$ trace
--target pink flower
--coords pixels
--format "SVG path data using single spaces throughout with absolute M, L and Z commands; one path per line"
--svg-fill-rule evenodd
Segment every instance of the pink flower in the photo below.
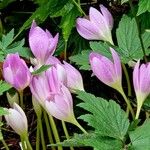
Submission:
M 30 83 L 31 79 L 31 74 L 24 60 L 20 58 L 18 54 L 8 54 L 4 62 L 3 67 L 3 75 L 5 80 L 14 87 L 18 90 L 22 90 L 27 87 Z
M 7 124 L 11 126 L 15 132 L 21 136 L 24 136 L 22 135 L 27 134 L 28 127 L 27 120 L 26 116 L 24 112 L 20 106 L 18 104 L 14 103 L 13 106 L 15 108 L 11 109 L 13 108 L 8 109 L 8 113 L 9 114 L 5 115 L 5 118 L 7 122 Z
M 100 5 L 100 12 L 96 9 L 92 7 L 90 8 L 89 15 L 89 19 L 82 18 L 78 18 L 77 21 L 77 25 L 76 25 L 78 33 L 83 37 L 86 39 L 91 40 L 102 40 L 110 42 L 112 44 L 113 44 L 111 35 L 111 31 L 113 26 L 113 20 L 112 16 L 108 10 L 107 8 L 106 8 L 102 5 Z
M 134 68 L 133 75 L 133 79 L 134 89 L 136 94 L 137 102 L 137 110 L 136 119 L 138 118 L 140 110 L 142 106 L 144 101 L 146 98 L 150 93 L 150 77 L 149 79 L 150 75 L 150 63 L 144 64 L 143 63 L 140 67 L 140 61 L 138 61 L 135 66 Z
M 63 84 L 73 92 L 76 90 L 84 90 L 83 84 L 83 80 L 81 75 L 79 71 L 71 65 L 68 63 L 64 61 L 62 62 L 65 64 L 57 64 L 56 66 L 58 78 Z
M 120 59 L 117 53 L 111 47 L 110 50 L 112 54 L 113 61 L 112 61 L 104 56 L 101 55 L 97 53 L 93 52 L 91 53 L 89 57 L 91 66 L 91 68 L 95 76 L 101 81 L 107 85 L 119 91 L 122 89 L 122 83 L 121 85 L 122 76 L 122 72 Z
M 44 107 L 44 104 L 45 100 L 49 100 L 53 99 L 53 96 L 58 93 L 59 93 L 60 89 L 60 81 L 58 79 L 57 72 L 55 67 L 52 67 L 47 70 L 47 71 L 42 73 L 42 74 L 35 76 L 34 75 L 31 81 L 30 88 L 30 89 L 34 97 L 38 100 L 40 104 Z
M 58 119 L 69 122 L 74 123 L 75 117 L 74 119 L 73 106 L 73 102 L 71 94 L 67 88 L 63 85 L 61 87 L 61 91 L 60 93 L 55 95 L 53 100 L 46 100 L 45 102 L 45 106 L 48 113 Z
M 84 90 L 83 84 L 83 80 L 81 75 L 79 71 L 71 65 L 68 63 L 64 61 L 63 64 L 64 62 L 63 68 L 64 66 L 67 76 L 67 86 L 71 91 L 78 90 Z
M 53 54 L 56 48 L 58 40 L 58 35 L 57 33 L 55 37 L 54 38 L 48 30 L 45 31 L 40 28 L 40 27 L 36 25 L 35 21 L 33 21 L 29 34 L 29 44 L 32 52 L 36 58 L 40 63 L 41 64 L 45 64 L 45 63 L 49 57 L 50 56 Z

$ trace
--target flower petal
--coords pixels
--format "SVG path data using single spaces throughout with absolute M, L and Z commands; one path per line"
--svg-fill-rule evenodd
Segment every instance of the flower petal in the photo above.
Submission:
M 101 38 L 101 34 L 100 36 L 99 31 L 97 27 L 88 20 L 84 18 L 78 18 L 77 21 L 77 25 L 76 23 L 77 30 L 80 35 L 86 39 L 91 40 L 100 40 Z

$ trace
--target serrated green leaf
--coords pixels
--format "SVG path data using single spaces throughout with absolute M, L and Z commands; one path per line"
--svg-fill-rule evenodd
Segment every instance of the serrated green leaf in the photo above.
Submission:
M 28 59 L 31 57 L 33 57 L 33 55 L 30 49 L 25 47 L 23 47 L 24 43 L 24 39 L 23 39 L 20 41 L 16 42 L 12 44 L 8 47 L 7 48 L 5 51 L 5 55 L 9 54 L 10 53 L 14 53 L 18 52 L 20 56 L 24 57 Z
M 63 37 L 65 41 L 68 41 L 68 39 L 71 33 L 71 31 L 75 24 L 76 18 L 76 17 L 80 15 L 79 11 L 77 10 L 75 6 L 68 12 L 66 13 L 68 14 L 66 14 L 62 17 L 60 26 L 62 29 L 62 31 Z
M 5 92 L 9 90 L 12 86 L 6 82 L 1 80 L 0 81 L 0 95 L 1 95 Z
M 78 54 L 74 56 L 69 57 L 69 59 L 73 62 L 74 62 L 81 67 L 78 68 L 85 70 L 90 70 L 89 59 L 89 53 L 92 51 L 82 51 L 81 54 Z
M 3 62 L 5 57 L 4 54 L 4 52 L 2 51 L 0 51 L 0 62 Z
M 48 146 L 56 146 L 61 145 L 65 147 L 73 146 L 74 147 L 88 146 L 89 148 L 89 146 L 94 148 L 98 150 L 121 150 L 122 148 L 122 142 L 118 140 L 108 137 L 103 137 L 97 133 L 88 133 L 90 134 L 85 135 L 87 134 L 79 135 L 81 134 L 75 134 L 75 135 L 72 139 L 66 140 L 65 141 L 60 143 L 61 144 L 52 144 Z
M 121 0 L 121 4 L 123 4 L 129 1 L 130 0 Z
M 129 134 L 131 141 L 131 149 L 138 150 L 149 150 L 150 148 L 150 119 L 149 119 L 145 121 L 144 124 L 136 129 L 134 130 L 136 131 L 129 132 Z
M 58 11 L 54 12 L 51 16 L 52 17 L 58 17 L 63 16 L 70 11 L 72 10 L 70 9 L 72 9 L 74 5 L 69 1 L 65 6 L 64 4 L 64 7 Z
M 150 1 L 148 0 L 140 0 L 138 6 L 139 4 L 138 13 L 137 11 L 137 16 L 138 16 L 143 13 L 147 11 L 150 12 Z
M 33 72 L 32 71 L 32 75 L 38 75 L 50 68 L 50 65 L 44 65 L 42 66 L 38 69 Z
M 129 126 L 129 121 L 126 114 L 120 107 L 118 104 L 111 100 L 109 102 L 105 100 L 102 98 L 96 97 L 93 95 L 85 92 L 79 91 L 77 91 L 78 96 L 77 97 L 85 102 L 78 105 L 79 106 L 86 110 L 90 112 L 92 114 L 88 114 L 80 116 L 80 119 L 82 119 L 87 122 L 88 122 L 88 124 L 94 128 L 95 128 L 96 132 L 104 136 L 107 136 L 122 140 L 124 139 L 124 137 L 127 133 Z
M 119 24 L 119 28 L 117 30 L 117 39 L 119 47 L 119 49 L 117 49 L 118 53 L 120 54 L 121 58 L 124 63 L 128 63 L 130 60 L 137 59 L 142 59 L 143 57 L 143 53 L 139 37 L 138 36 L 138 30 L 136 24 L 135 19 L 132 19 L 127 16 L 124 15 L 121 20 Z M 150 51 L 147 49 L 150 42 L 150 35 L 149 35 L 146 33 L 145 32 L 142 36 L 143 41 L 145 49 L 146 49 L 146 54 L 149 54 Z
M 0 49 L 4 50 L 12 43 L 14 35 L 14 30 L 13 28 L 10 32 L 5 35 L 3 35 L 2 39 L 1 44 L 0 47 L 1 45 Z
M 90 46 L 92 50 L 101 54 L 102 55 L 107 57 L 108 58 L 112 58 L 112 56 L 109 48 L 110 46 L 106 43 L 104 43 L 100 41 L 98 42 L 90 42 Z
M 16 35 L 18 35 L 24 30 L 30 27 L 33 20 L 36 20 L 36 22 L 40 23 L 44 22 L 46 18 L 50 15 L 52 15 L 61 9 L 68 1 L 66 0 L 61 1 L 57 0 L 52 0 L 48 1 L 48 3 L 44 3 L 46 4 L 42 5 L 38 8 L 36 10 L 23 25 L 20 29 L 18 34 Z

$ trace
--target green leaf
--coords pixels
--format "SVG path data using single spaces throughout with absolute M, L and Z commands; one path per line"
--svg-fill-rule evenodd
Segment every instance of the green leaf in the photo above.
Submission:
M 0 95 L 1 95 L 5 92 L 9 90 L 12 86 L 6 82 L 1 80 L 0 81 Z
M 12 43 L 14 35 L 14 30 L 13 28 L 10 32 L 5 35 L 3 35 L 2 40 L 0 45 L 0 49 L 4 50 Z
M 1 0 L 0 5 L 0 9 L 6 8 L 9 4 L 17 0 Z
M 2 51 L 0 51 L 0 62 L 3 62 L 5 57 L 4 54 L 4 52 Z
M 89 125 L 93 127 L 96 131 L 97 132 L 103 136 L 107 136 L 122 140 L 124 139 L 124 137 L 127 133 L 129 126 L 129 121 L 126 114 L 120 107 L 117 103 L 111 100 L 109 102 L 105 100 L 102 98 L 96 97 L 93 95 L 85 92 L 79 91 L 77 91 L 78 96 L 77 97 L 85 102 L 79 104 L 78 106 L 82 107 L 84 109 L 90 112 L 92 114 L 88 114 L 80 116 L 80 119 L 82 119 L 87 122 L 88 122 Z
M 140 0 L 139 5 L 138 3 L 139 7 L 138 9 L 137 16 L 138 16 L 143 13 L 147 11 L 150 12 L 150 1 L 148 0 Z
M 32 75 L 38 75 L 50 68 L 50 65 L 44 65 L 42 66 L 38 69 L 33 72 L 32 71 Z
M 75 134 L 73 138 L 60 143 L 61 144 L 52 144 L 48 146 L 54 146 L 54 145 L 56 146 L 61 145 L 65 147 L 73 146 L 76 147 L 86 146 L 88 150 L 88 148 L 89 146 L 94 148 L 98 150 L 120 150 L 122 149 L 122 145 L 121 141 L 108 137 L 103 137 L 97 133 L 88 133 L 90 134 L 85 134 L 79 135 L 81 134 Z
M 72 10 L 70 9 L 72 9 L 74 5 L 69 1 L 65 6 L 64 4 L 64 7 L 58 11 L 54 12 L 51 16 L 52 17 L 58 17 L 63 16 L 70 11 Z
M 128 2 L 130 0 L 121 0 L 121 4 Z
M 149 150 L 150 148 L 150 119 L 149 119 L 145 121 L 143 125 L 135 129 L 135 131 L 129 132 L 130 140 L 131 138 L 131 149 L 136 150 Z
M 7 109 L 6 109 L 2 107 L 0 107 L 0 116 L 7 115 L 8 113 Z M 0 125 L 1 127 L 1 123 Z
M 44 22 L 49 15 L 52 15 L 61 9 L 68 1 L 66 0 L 61 1 L 57 0 L 49 0 L 48 3 L 43 4 L 45 5 L 42 5 L 38 8 L 36 10 L 23 25 L 20 29 L 18 34 L 16 35 L 18 35 L 24 30 L 30 27 L 33 20 L 36 20 L 37 23 L 41 23 Z
M 68 39 L 71 33 L 72 28 L 75 26 L 76 17 L 80 15 L 79 11 L 77 10 L 75 6 L 62 17 L 60 27 L 62 28 L 62 32 L 64 40 L 67 41 L 68 41 Z
M 31 57 L 33 57 L 33 55 L 30 49 L 29 49 L 25 47 L 23 47 L 25 41 L 24 40 L 23 38 L 21 41 L 16 42 L 12 44 L 8 47 L 7 48 L 5 51 L 5 55 L 9 54 L 10 53 L 14 53 L 18 52 L 20 56 L 24 57 L 28 59 Z
M 138 31 L 135 20 L 136 19 L 132 19 L 127 16 L 124 15 L 121 20 L 119 24 L 119 28 L 117 30 L 117 39 L 119 47 L 119 49 L 117 49 L 118 53 L 120 54 L 121 58 L 124 63 L 128 63 L 130 60 L 137 59 L 142 59 L 143 57 L 143 53 L 139 37 L 138 36 Z M 148 49 L 147 49 L 150 42 L 150 35 L 149 35 L 146 33 L 145 32 L 142 36 L 143 41 L 145 49 L 146 49 L 146 54 L 148 55 L 150 52 Z
M 106 43 L 104 43 L 100 41 L 98 42 L 90 42 L 90 46 L 92 50 L 96 52 L 101 54 L 102 55 L 107 57 L 108 58 L 112 58 L 112 56 L 109 48 L 110 46 Z
M 74 56 L 69 57 L 69 59 L 73 62 L 74 62 L 81 67 L 79 68 L 85 70 L 90 70 L 89 59 L 89 53 L 92 51 L 82 51 L 81 54 L 78 54 Z

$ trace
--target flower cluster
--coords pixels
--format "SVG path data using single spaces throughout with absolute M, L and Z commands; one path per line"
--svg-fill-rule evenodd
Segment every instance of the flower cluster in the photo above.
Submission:
M 59 35 L 58 33 L 53 37 L 51 33 L 47 30 L 45 31 L 38 26 L 34 20 L 29 33 L 29 42 L 30 48 L 35 58 L 30 60 L 33 66 L 33 70 L 35 70 L 43 65 L 50 65 L 51 67 L 44 72 L 38 75 L 32 75 L 25 61 L 19 57 L 19 53 L 13 54 L 8 54 L 4 62 L 3 67 L 3 73 L 4 79 L 16 89 L 20 92 L 24 90 L 28 85 L 32 93 L 33 98 L 35 99 L 34 102 L 39 104 L 51 115 L 58 119 L 69 122 L 74 123 L 75 119 L 73 109 L 73 100 L 70 92 L 74 92 L 77 90 L 84 90 L 82 77 L 79 71 L 71 65 L 65 61 L 62 62 L 53 55 L 57 46 Z M 129 101 L 125 96 L 122 86 L 122 74 L 121 61 L 119 56 L 113 48 L 109 48 L 113 58 L 110 59 L 100 54 L 101 53 L 91 52 L 89 56 L 89 62 L 94 75 L 101 81 L 107 85 L 115 89 L 121 93 L 130 109 L 132 112 L 132 108 Z M 112 16 L 108 10 L 102 5 L 100 5 L 100 12 L 96 9 L 92 7 L 90 8 L 89 15 L 88 19 L 84 18 L 77 18 L 77 30 L 82 37 L 89 40 L 102 40 L 113 44 L 111 33 L 113 26 L 113 20 Z M 150 63 L 140 65 L 140 61 L 138 61 L 134 67 L 133 76 L 133 81 L 134 89 L 136 94 L 137 102 L 137 108 L 136 119 L 138 119 L 139 113 L 145 99 L 150 93 Z M 27 134 L 28 127 L 27 126 L 27 119 L 23 111 L 20 106 L 14 103 L 13 108 L 8 109 L 9 114 L 5 116 L 8 123 L 19 135 Z
M 30 88 L 32 93 L 35 98 L 37 103 L 38 103 L 51 115 L 59 119 L 64 121 L 73 122 L 74 118 L 73 107 L 73 102 L 71 92 L 75 92 L 77 90 L 84 90 L 82 77 L 79 71 L 71 65 L 64 61 L 62 64 L 56 57 L 52 56 L 57 46 L 58 38 L 58 33 L 54 38 L 48 30 L 45 31 L 38 26 L 37 26 L 35 21 L 33 21 L 29 34 L 29 42 L 30 48 L 35 58 L 30 61 L 34 65 L 33 70 L 37 69 L 43 65 L 50 65 L 51 67 L 47 70 L 39 75 L 32 75 L 26 63 L 23 59 L 19 57 L 18 53 L 14 54 L 9 54 L 6 58 L 3 65 L 3 75 L 5 80 L 14 87 L 17 91 L 23 91 L 28 85 Z M 25 117 L 22 117 L 23 121 L 15 128 L 14 124 L 12 120 L 16 121 L 15 120 L 13 115 L 19 116 L 15 119 L 18 119 L 23 113 L 18 114 L 18 112 L 16 112 L 16 108 L 19 108 L 19 113 L 21 109 L 16 103 L 15 108 L 9 110 L 10 115 L 6 115 L 6 119 L 8 123 L 18 134 L 22 134 L 20 130 L 25 128 L 23 124 L 26 122 Z

